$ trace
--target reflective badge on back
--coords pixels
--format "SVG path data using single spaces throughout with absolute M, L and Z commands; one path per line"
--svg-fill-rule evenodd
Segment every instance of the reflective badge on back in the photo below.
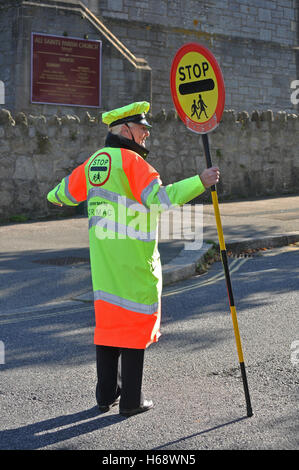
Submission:
M 100 186 L 106 183 L 109 178 L 111 169 L 111 156 L 105 152 L 101 152 L 94 157 L 89 165 L 88 170 L 88 176 L 90 184 L 94 186 Z

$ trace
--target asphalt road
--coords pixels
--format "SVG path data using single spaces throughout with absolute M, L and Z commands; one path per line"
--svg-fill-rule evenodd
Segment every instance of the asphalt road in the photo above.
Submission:
M 254 415 L 247 419 L 244 394 L 222 266 L 220 262 L 214 263 L 208 273 L 165 288 L 162 303 L 163 316 L 161 340 L 146 351 L 143 388 L 146 396 L 155 402 L 154 410 L 128 418 L 121 417 L 116 408 L 105 414 L 99 414 L 95 406 L 95 351 L 93 343 L 93 328 L 94 322 L 92 305 L 74 300 L 74 295 L 90 288 L 88 265 L 83 263 L 72 266 L 54 266 L 25 260 L 22 269 L 15 259 L 10 260 L 10 270 L 6 264 L 7 283 L 1 286 L 2 302 L 0 318 L 0 339 L 5 348 L 5 357 L 0 366 L 1 377 L 0 396 L 1 417 L 0 432 L 0 449 L 65 450 L 142 450 L 164 452 L 175 450 L 298 450 L 298 369 L 299 355 L 294 347 L 298 348 L 299 260 L 298 246 L 264 252 L 252 258 L 230 258 L 229 263 L 250 393 Z M 30 301 L 25 294 L 32 285 L 36 286 L 36 297 Z M 14 285 L 14 279 L 23 288 L 18 291 Z M 42 306 L 41 300 L 54 303 Z

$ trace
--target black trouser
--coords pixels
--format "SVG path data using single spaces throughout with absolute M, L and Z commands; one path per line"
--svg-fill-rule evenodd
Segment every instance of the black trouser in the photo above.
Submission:
M 98 405 L 108 405 L 114 402 L 117 397 L 120 396 L 120 409 L 131 409 L 139 407 L 143 403 L 143 398 L 141 390 L 142 386 L 143 367 L 144 355 L 144 349 L 131 349 L 96 345 L 97 376 L 98 380 L 96 390 L 96 397 Z

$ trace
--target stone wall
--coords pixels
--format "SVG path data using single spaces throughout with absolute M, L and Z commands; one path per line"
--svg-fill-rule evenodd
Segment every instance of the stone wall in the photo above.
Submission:
M 103 145 L 107 129 L 101 122 L 100 115 L 91 117 L 88 113 L 82 118 L 74 115 L 57 117 L 33 116 L 20 113 L 13 116 L 9 111 L 2 109 L 0 113 L 0 219 L 4 220 L 17 215 L 22 215 L 35 218 L 58 214 L 75 214 L 74 209 L 63 209 L 54 207 L 47 202 L 46 195 L 59 181 Z M 273 196 L 285 194 L 298 194 L 299 166 L 299 115 L 273 111 L 254 112 L 250 115 L 246 112 L 237 113 L 227 109 L 218 128 L 208 135 L 213 163 L 221 168 L 221 180 L 217 188 L 220 201 L 244 198 Z M 189 132 L 173 110 L 167 113 L 163 110 L 151 117 L 153 126 L 148 145 L 150 152 L 148 160 L 160 173 L 164 184 L 168 184 L 200 172 L 206 167 L 201 138 L 202 136 Z M 209 191 L 199 198 L 198 202 L 209 199 Z

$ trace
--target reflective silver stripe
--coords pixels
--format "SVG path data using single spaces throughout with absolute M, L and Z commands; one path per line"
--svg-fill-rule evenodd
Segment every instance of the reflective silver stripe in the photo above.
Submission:
M 168 209 L 172 207 L 172 204 L 166 191 L 165 187 L 161 186 L 157 195 L 158 195 L 158 198 L 161 204 L 166 205 L 166 206 Z
M 94 226 L 96 226 L 97 223 L 100 218 L 99 216 L 92 216 L 89 220 L 89 229 Z
M 72 203 L 77 204 L 81 201 L 78 201 L 70 194 L 69 189 L 69 174 L 66 178 L 65 176 L 65 194 L 68 199 L 69 199 Z
M 142 241 L 146 242 L 150 242 L 156 240 L 156 232 L 150 232 L 136 231 L 134 228 L 107 218 L 99 216 L 92 216 L 89 220 L 89 229 L 94 226 L 97 226 L 98 223 L 104 221 L 104 227 L 108 226 L 107 229 L 125 237 L 131 238 Z
M 120 195 L 117 193 L 101 188 L 91 188 L 88 193 L 88 200 L 93 197 L 100 197 L 110 201 L 113 202 L 124 205 L 128 208 L 132 208 L 132 209 L 143 213 L 148 212 L 149 212 L 149 209 L 144 206 L 136 201 Z
M 59 203 L 63 204 L 64 206 L 64 204 L 60 199 L 58 196 L 58 192 L 60 188 L 60 183 L 59 185 L 56 192 L 55 191 L 55 196 Z
M 158 310 L 158 302 L 153 304 L 149 305 L 144 304 L 128 300 L 113 294 L 108 293 L 101 290 L 95 290 L 94 293 L 94 301 L 101 300 L 108 302 L 112 304 L 126 309 L 137 313 L 152 314 L 156 313 Z
M 146 201 L 147 199 L 152 190 L 154 185 L 156 184 L 160 184 L 160 180 L 157 178 L 152 181 L 151 182 L 146 188 L 144 188 L 141 194 L 141 200 L 145 207 L 146 206 L 147 208 Z

